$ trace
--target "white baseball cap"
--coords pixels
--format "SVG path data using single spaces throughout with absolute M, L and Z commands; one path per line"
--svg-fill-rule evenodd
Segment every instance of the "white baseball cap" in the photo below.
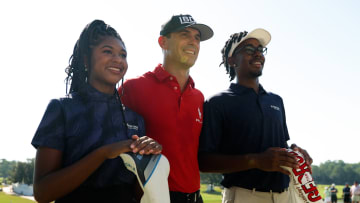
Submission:
M 262 46 L 265 47 L 266 47 L 269 42 L 270 42 L 271 38 L 271 36 L 269 32 L 264 29 L 260 28 L 256 28 L 258 29 L 255 29 L 240 39 L 240 40 L 233 42 L 232 46 L 228 54 L 228 57 L 231 57 L 234 51 L 238 46 L 240 44 L 244 41 L 251 38 L 257 39 Z

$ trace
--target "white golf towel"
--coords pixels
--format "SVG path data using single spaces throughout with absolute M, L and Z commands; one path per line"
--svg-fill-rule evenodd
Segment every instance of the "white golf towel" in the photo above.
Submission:
M 300 165 L 300 169 L 290 169 L 292 168 L 281 166 L 285 169 L 291 172 L 290 178 L 289 189 L 291 199 L 290 203 L 323 203 L 323 201 L 321 197 L 313 179 L 310 172 L 310 169 L 303 156 L 300 152 L 291 150 L 292 149 L 288 149 L 288 151 L 296 156 L 297 160 Z
M 142 188 L 144 193 L 141 199 L 141 203 L 170 203 L 169 189 L 168 184 L 168 177 L 170 168 L 169 163 L 167 159 L 164 155 L 160 154 L 156 155 L 142 155 L 131 153 L 124 153 L 119 155 L 120 156 L 128 170 L 129 170 L 135 174 L 139 183 Z

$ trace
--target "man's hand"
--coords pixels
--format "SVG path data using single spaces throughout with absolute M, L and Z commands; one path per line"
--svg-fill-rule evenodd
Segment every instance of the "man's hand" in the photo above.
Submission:
M 290 147 L 291 149 L 295 151 L 299 151 L 304 157 L 306 162 L 310 169 L 310 170 L 312 174 L 312 170 L 311 165 L 313 162 L 312 158 L 310 156 L 306 150 L 304 149 L 303 149 L 295 144 L 292 144 Z
M 292 154 L 288 152 L 285 148 L 273 147 L 268 149 L 264 152 L 256 155 L 256 164 L 258 169 L 265 171 L 277 171 L 283 173 L 290 176 L 290 172 L 281 167 L 282 166 L 293 168 L 298 168 L 298 164 L 295 155 Z

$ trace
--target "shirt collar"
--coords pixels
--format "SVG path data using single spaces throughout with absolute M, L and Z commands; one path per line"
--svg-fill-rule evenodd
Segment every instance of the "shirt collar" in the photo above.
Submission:
M 89 84 L 88 84 L 81 88 L 79 92 L 79 93 L 84 96 L 87 100 L 106 101 L 108 101 L 112 99 L 116 99 L 116 89 L 114 89 L 114 94 L 112 95 L 106 94 L 99 91 L 93 87 Z
M 163 68 L 162 64 L 158 64 L 158 65 L 153 72 L 153 73 L 158 80 L 162 82 L 167 79 L 171 77 L 174 77 L 172 78 L 176 79 L 175 76 L 174 76 L 169 73 Z M 191 76 L 189 76 L 188 82 L 188 86 L 189 84 L 193 89 L 195 86 L 195 84 Z
M 247 91 L 255 91 L 251 88 L 249 88 L 244 86 L 237 83 L 231 83 L 230 88 L 232 91 L 238 94 L 241 94 L 246 92 Z M 267 94 L 266 90 L 265 90 L 261 84 L 259 84 L 259 94 Z

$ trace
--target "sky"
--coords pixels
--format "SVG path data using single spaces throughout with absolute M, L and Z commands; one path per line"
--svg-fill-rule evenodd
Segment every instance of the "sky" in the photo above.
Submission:
M 50 99 L 65 96 L 65 70 L 77 39 L 84 27 L 94 19 L 101 19 L 116 29 L 124 40 L 127 49 L 129 69 L 124 78 L 132 78 L 154 69 L 157 64 L 162 62 L 162 53 L 157 41 L 161 26 L 173 15 L 190 13 L 197 22 L 209 25 L 214 30 L 214 37 L 202 43 L 197 63 L 189 70 L 197 88 L 201 90 L 206 98 L 229 87 L 230 82 L 223 66 L 219 67 L 221 60 L 220 51 L 231 34 L 245 30 L 250 31 L 256 28 L 264 28 L 271 33 L 272 39 L 269 44 L 263 74 L 260 78 L 260 82 L 266 90 L 281 95 L 285 105 L 287 124 L 291 139 L 288 144 L 295 143 L 308 151 L 317 166 L 327 161 L 343 160 L 347 163 L 360 163 L 359 149 L 360 121 L 360 98 L 357 88 L 359 86 L 360 68 L 358 63 L 360 39 L 360 1 L 354 0 L 298 0 L 254 0 L 250 1 L 240 0 L 179 0 L 131 0 L 101 1 L 83 0 L 41 1 L 14 0 L 0 2 L 0 58 L 1 79 L 0 84 L 0 159 L 24 161 L 28 158 L 34 158 L 36 151 L 30 144 Z

